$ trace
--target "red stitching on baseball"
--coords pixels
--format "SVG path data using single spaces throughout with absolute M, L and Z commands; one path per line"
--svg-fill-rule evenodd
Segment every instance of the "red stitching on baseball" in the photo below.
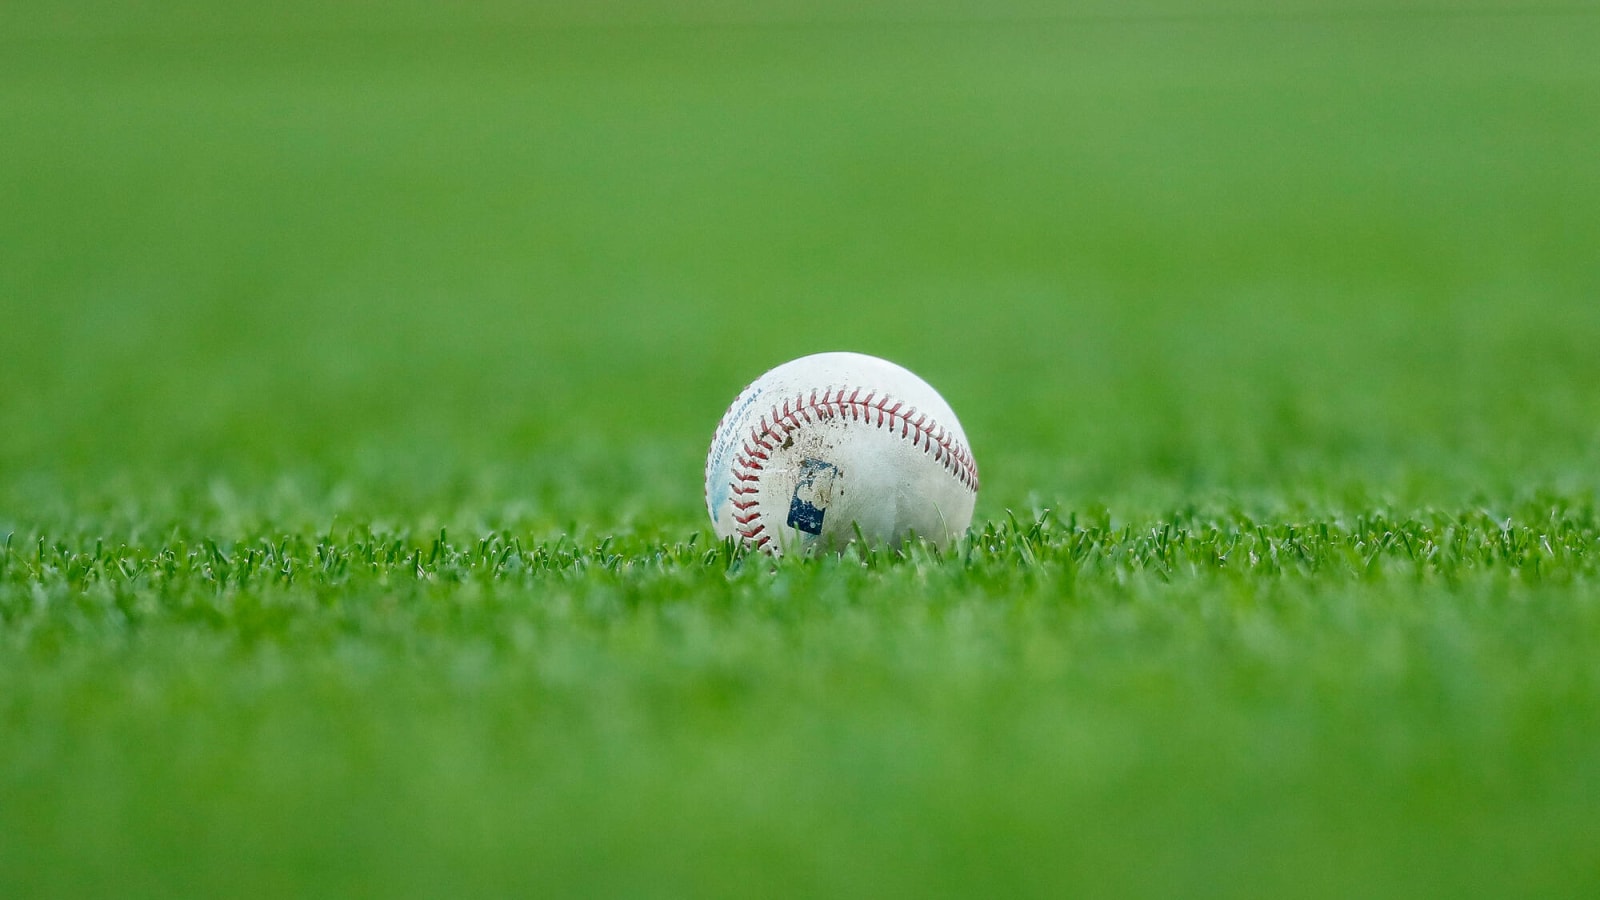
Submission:
M 761 518 L 757 485 L 770 453 L 804 425 L 816 424 L 837 416 L 872 423 L 879 429 L 899 427 L 899 435 L 921 449 L 971 491 L 979 490 L 979 476 L 976 463 L 967 447 L 952 438 L 949 432 L 926 413 L 907 406 L 887 395 L 880 398 L 874 390 L 861 397 L 862 388 L 856 386 L 846 398 L 845 389 L 825 390 L 819 399 L 816 390 L 785 400 L 781 407 L 776 405 L 753 426 L 740 454 L 734 454 L 731 488 L 732 495 L 750 499 L 732 501 L 739 536 L 761 550 L 774 541 Z
M 739 534 L 747 541 L 754 541 L 757 548 L 763 548 L 772 540 L 770 536 L 765 534 L 765 525 L 757 521 L 753 526 L 748 526 L 739 530 Z

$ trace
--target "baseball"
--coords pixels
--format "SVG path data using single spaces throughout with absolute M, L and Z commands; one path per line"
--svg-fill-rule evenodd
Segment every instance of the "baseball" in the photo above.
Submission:
M 885 360 L 856 353 L 838 352 L 806 356 L 773 368 L 744 389 L 726 412 L 712 439 L 705 472 L 705 500 L 716 532 L 777 555 L 842 549 L 860 535 L 874 544 L 900 544 L 914 533 L 944 549 L 960 537 L 970 525 L 979 485 L 978 471 L 960 423 L 945 400 L 916 374 Z

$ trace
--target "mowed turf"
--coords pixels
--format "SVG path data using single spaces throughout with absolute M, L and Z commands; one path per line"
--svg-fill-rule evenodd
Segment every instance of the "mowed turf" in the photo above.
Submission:
M 36 3 L 0 15 L 0 896 L 1461 896 L 1593 896 L 1600 888 L 1600 97 L 1600 13 L 1517 4 L 1471 12 L 1304 4 L 1268 12 L 1172 3 L 1049 11 L 1020 1 L 1005 7 L 622 6 L 585 12 L 308 6 L 255 17 L 194 2 L 171 14 Z M 830 348 L 883 354 L 923 374 L 961 414 L 984 476 L 974 533 L 958 547 L 773 562 L 714 541 L 700 501 L 703 452 L 722 409 L 746 381 L 787 358 Z

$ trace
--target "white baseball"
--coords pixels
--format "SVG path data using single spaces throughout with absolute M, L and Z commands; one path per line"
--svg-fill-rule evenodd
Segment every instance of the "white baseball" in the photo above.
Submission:
M 913 533 L 946 548 L 970 526 L 979 484 L 978 471 L 960 423 L 944 399 L 922 379 L 896 364 L 863 354 L 840 352 L 807 356 L 776 367 L 748 386 L 726 412 L 711 443 L 705 474 L 705 500 L 718 537 L 732 537 L 776 555 L 819 549 L 842 549 L 859 534 L 872 543 L 899 544 Z

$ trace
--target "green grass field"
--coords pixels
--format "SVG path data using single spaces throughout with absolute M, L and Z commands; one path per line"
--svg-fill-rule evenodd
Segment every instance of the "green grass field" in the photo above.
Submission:
M 1597 6 L 1356 4 L 819 4 L 613 2 L 579 10 L 294 3 L 253 15 L 216 5 L 14 4 L 0 19 L 0 897 L 1595 896 L 1600 893 L 1600 28 Z M 962 417 L 985 477 L 972 536 L 943 556 L 923 547 L 774 563 L 715 542 L 700 497 L 710 431 L 740 386 L 781 360 L 829 348 L 889 356 L 932 381 Z

